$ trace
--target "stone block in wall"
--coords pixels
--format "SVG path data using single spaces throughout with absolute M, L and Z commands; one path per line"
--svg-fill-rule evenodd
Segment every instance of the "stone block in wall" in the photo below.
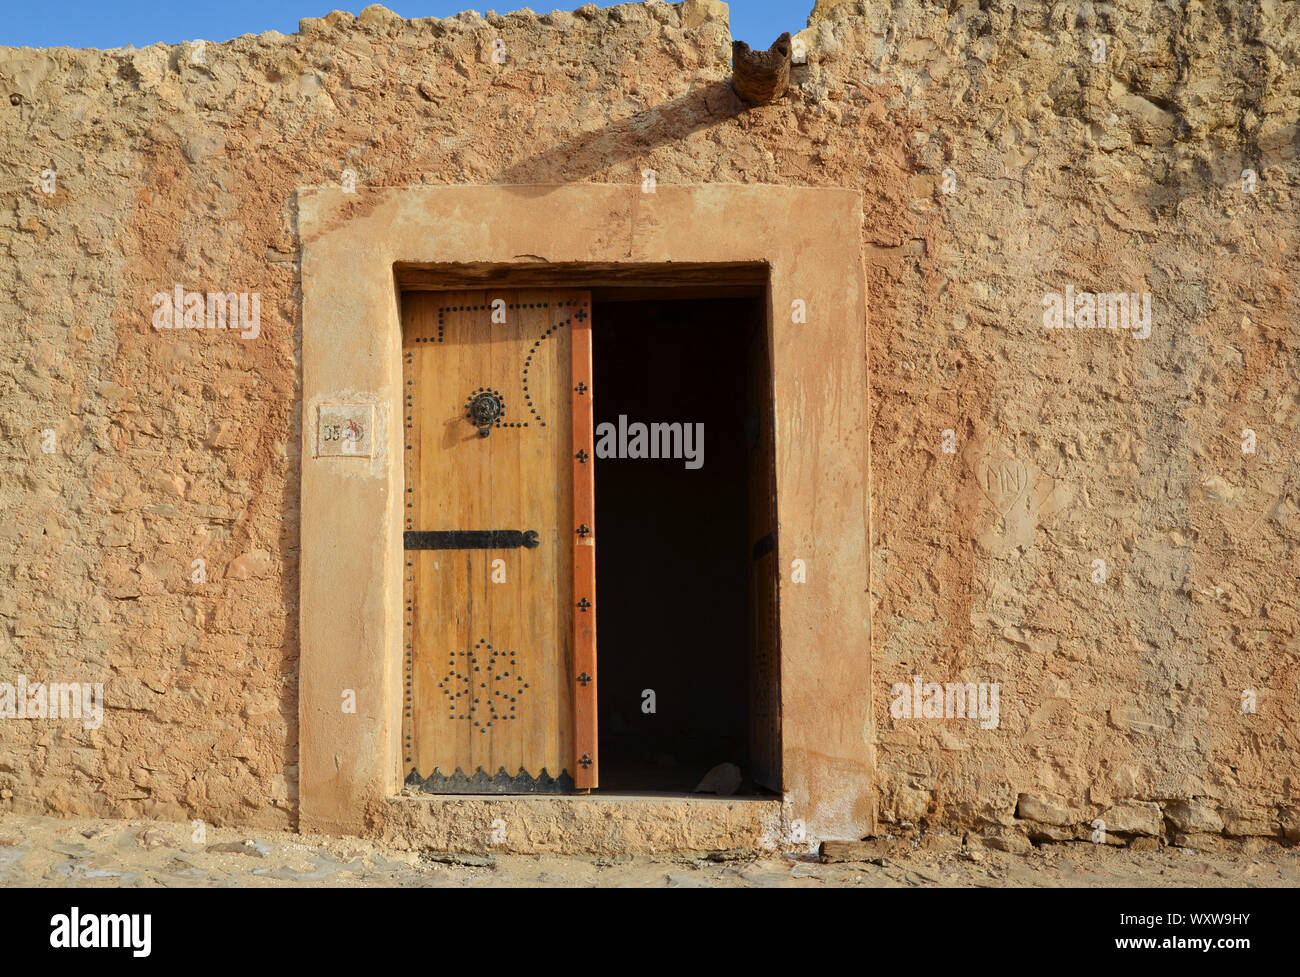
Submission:
M 1023 794 L 1018 796 L 1017 811 L 1018 817 L 1048 825 L 1062 826 L 1075 824 L 1082 819 L 1079 815 L 1072 813 L 1064 801 L 1047 795 Z
M 1024 833 L 1017 828 L 1000 827 L 986 828 L 983 832 L 969 834 L 966 839 L 968 846 L 1020 854 L 1027 853 L 1033 846 Z
M 1223 815 L 1223 834 L 1235 837 L 1249 837 L 1253 836 L 1272 837 L 1282 833 L 1282 826 L 1269 812 L 1258 809 L 1237 808 L 1225 811 Z
M 1152 802 L 1128 801 L 1109 808 L 1100 815 L 1107 833 L 1134 834 L 1152 836 L 1160 836 L 1163 817 L 1160 806 Z
M 1300 842 L 1300 808 L 1284 808 L 1279 819 L 1283 834 L 1289 842 Z
M 1021 826 L 1031 841 L 1044 842 L 1042 841 L 1057 842 L 1071 841 L 1079 837 L 1079 832 L 1073 828 L 1027 820 L 1022 822 Z
M 1175 832 L 1171 835 L 1170 842 L 1177 847 L 1192 849 L 1212 853 L 1216 853 L 1223 850 L 1225 846 L 1225 841 L 1220 835 L 1201 832 Z
M 1203 832 L 1218 833 L 1223 830 L 1224 822 L 1215 809 L 1202 802 L 1187 800 L 1170 802 L 1164 808 L 1165 817 L 1173 827 L 1182 832 Z

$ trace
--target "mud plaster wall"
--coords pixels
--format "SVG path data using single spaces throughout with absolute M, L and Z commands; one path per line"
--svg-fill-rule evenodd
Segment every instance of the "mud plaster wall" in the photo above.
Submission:
M 1101 815 L 1114 831 L 1296 835 L 1300 692 L 1297 671 L 1300 403 L 1296 300 L 1300 9 L 1285 3 L 1087 4 L 819 3 L 804 34 L 809 56 L 780 102 L 744 113 L 730 92 L 725 7 L 709 2 L 405 21 L 380 8 L 304 22 L 299 35 L 264 34 L 206 46 L 198 65 L 191 45 L 100 51 L 0 49 L 0 432 L 0 680 L 104 682 L 105 724 L 92 732 L 74 722 L 0 721 L 0 810 L 293 825 L 297 806 L 297 632 L 300 339 L 295 187 L 337 183 L 346 167 L 365 185 L 591 182 L 725 182 L 854 187 L 865 195 L 861 244 L 869 267 L 876 801 L 882 827 L 1023 828 L 1039 837 L 1074 836 Z M 261 293 L 262 335 L 153 330 L 150 297 L 179 283 L 193 290 Z M 1152 336 L 1043 329 L 1042 295 L 1066 288 L 1151 292 Z M 1000 683 L 1000 725 L 892 718 L 890 686 L 912 677 Z M 988 470 L 1002 471 L 1019 491 L 981 491 Z M 53 196 L 37 189 L 44 168 L 58 170 Z M 1242 453 L 1243 427 L 1257 431 L 1257 453 Z M 1257 171 L 1256 193 L 1242 193 L 1242 169 Z M 1107 561 L 1106 583 L 1092 583 L 1093 560 Z M 1107 42 L 1103 63 L 1093 63 L 1092 38 Z M 1242 712 L 1245 689 L 1256 691 L 1257 712 Z

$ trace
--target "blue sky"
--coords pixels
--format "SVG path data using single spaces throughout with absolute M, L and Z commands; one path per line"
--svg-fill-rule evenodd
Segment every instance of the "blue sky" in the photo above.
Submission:
M 9 0 L 0 22 L 0 46 L 143 47 L 159 41 L 171 43 L 199 39 L 222 41 L 243 34 L 274 30 L 292 34 L 302 17 L 321 16 L 337 8 L 359 13 L 369 2 L 353 3 L 343 0 L 128 0 Z M 732 36 L 764 48 L 784 30 L 797 31 L 804 27 L 814 0 L 734 0 L 730 4 Z M 389 0 L 383 4 L 405 17 L 449 16 L 465 9 L 503 13 L 526 6 L 540 13 L 555 9 L 575 10 L 584 0 L 491 0 L 490 4 L 471 0 Z

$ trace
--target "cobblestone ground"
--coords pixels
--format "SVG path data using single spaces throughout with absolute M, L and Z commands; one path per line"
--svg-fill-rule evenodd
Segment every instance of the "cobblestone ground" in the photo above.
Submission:
M 877 862 L 821 865 L 814 855 L 778 855 L 736 852 L 699 856 L 673 855 L 604 858 L 502 855 L 465 855 L 399 850 L 370 840 L 276 833 L 250 835 L 233 829 L 207 828 L 203 844 L 193 841 L 190 826 L 169 822 L 53 819 L 8 815 L 0 818 L 0 886 L 83 887 L 297 886 L 672 887 L 1149 886 L 1153 887 L 1300 886 L 1300 850 L 1255 840 L 1231 843 L 1215 853 L 1168 847 L 1146 853 L 1082 843 L 1045 846 L 1025 854 L 963 849 L 958 839 L 940 839 L 931 847 L 891 851 Z

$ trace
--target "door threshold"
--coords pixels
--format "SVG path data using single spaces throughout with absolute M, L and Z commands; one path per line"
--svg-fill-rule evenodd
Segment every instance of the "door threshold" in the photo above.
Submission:
M 775 793 L 722 795 L 683 792 L 596 789 L 590 792 L 558 793 L 497 793 L 463 794 L 431 793 L 414 790 L 390 799 L 394 801 L 429 801 L 484 802 L 508 800 L 526 802 L 600 802 L 673 801 L 695 803 L 739 802 L 780 803 L 781 797 Z
M 410 849 L 497 854 L 558 854 L 595 856 L 736 850 L 774 851 L 790 849 L 781 797 L 595 792 L 569 795 L 423 795 L 390 797 L 381 833 L 386 843 Z

